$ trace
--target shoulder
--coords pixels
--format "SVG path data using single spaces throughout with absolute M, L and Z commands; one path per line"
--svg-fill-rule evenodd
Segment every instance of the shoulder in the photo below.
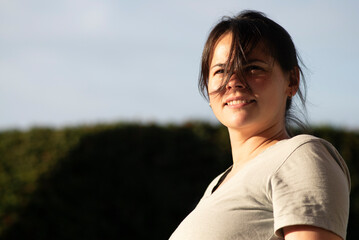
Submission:
M 309 172 L 312 166 L 314 170 L 319 170 L 316 168 L 322 168 L 326 169 L 330 168 L 335 171 L 337 170 L 343 172 L 347 178 L 350 185 L 349 171 L 344 160 L 340 154 L 334 146 L 329 142 L 321 138 L 310 135 L 302 134 L 304 135 L 299 135 L 287 140 L 283 145 L 283 148 L 287 149 L 287 154 L 283 164 L 290 164 L 291 161 L 294 164 L 299 164 L 304 167 L 306 167 Z
M 298 135 L 291 138 L 283 140 L 274 145 L 270 151 L 268 151 L 268 155 L 273 155 L 277 157 L 280 156 L 280 163 L 284 162 L 289 158 L 293 157 L 293 154 L 297 153 L 298 151 L 303 152 L 312 152 L 317 149 L 329 149 L 330 152 L 335 152 L 338 156 L 336 149 L 327 141 L 323 139 L 311 135 L 301 134 L 303 135 Z
M 286 226 L 301 225 L 308 225 L 322 228 L 333 232 L 343 237 L 345 234 L 349 211 L 349 201 L 350 181 L 349 172 L 343 159 L 335 148 L 328 141 L 309 135 L 299 135 L 283 142 L 280 146 L 286 153 L 286 157 L 271 177 L 271 185 L 274 215 L 277 234 L 282 235 L 279 230 Z
M 332 144 L 325 140 L 321 138 L 306 134 L 302 134 L 293 137 L 287 140 L 286 141 L 285 143 L 287 147 L 289 146 L 294 150 L 296 150 L 298 148 L 315 148 L 324 146 L 326 148 L 336 151 L 334 146 Z
M 323 139 L 311 135 L 304 134 L 293 137 L 289 139 L 283 140 L 274 145 L 269 151 L 267 151 L 265 156 L 270 159 L 273 167 L 273 173 L 287 168 L 293 166 L 295 171 L 311 168 L 311 166 L 323 167 L 324 166 L 331 166 L 335 168 L 339 168 L 345 175 L 349 176 L 349 172 L 344 160 L 334 146 L 329 142 Z
M 340 176 L 345 179 L 350 190 L 350 174 L 345 161 L 335 147 L 329 142 L 323 139 L 310 135 L 306 135 L 299 135 L 285 141 L 279 147 L 279 151 L 283 151 L 285 155 L 280 165 L 278 165 L 274 175 L 299 175 L 306 176 L 311 175 L 319 177 L 332 177 L 336 178 Z

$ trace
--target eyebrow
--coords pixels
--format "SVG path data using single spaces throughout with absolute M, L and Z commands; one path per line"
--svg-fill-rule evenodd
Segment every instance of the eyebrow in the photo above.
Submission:
M 212 69 L 216 67 L 222 67 L 226 65 L 222 63 L 219 63 L 214 65 L 210 68 Z
M 257 59 L 251 59 L 251 60 L 244 64 L 243 66 L 249 65 L 255 62 L 261 62 L 259 63 L 269 64 L 268 62 L 263 60 Z M 216 67 L 223 67 L 227 64 L 221 63 L 219 63 L 214 65 L 210 68 L 212 69 Z

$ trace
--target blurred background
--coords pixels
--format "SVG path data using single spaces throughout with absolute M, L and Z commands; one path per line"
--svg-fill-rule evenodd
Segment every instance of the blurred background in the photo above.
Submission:
M 227 131 L 215 119 L 206 101 L 198 92 L 197 81 L 202 48 L 212 26 L 224 15 L 232 16 L 245 9 L 260 10 L 284 27 L 291 35 L 306 66 L 308 120 L 311 127 L 309 133 L 326 139 L 333 143 L 347 162 L 352 176 L 351 209 L 347 239 L 359 239 L 359 193 L 359 102 L 357 68 L 359 64 L 359 48 L 357 41 L 359 34 L 359 2 L 354 0 L 283 1 L 277 0 L 174 1 L 76 0 L 51 1 L 39 0 L 0 0 L 0 239 L 167 239 L 179 223 L 195 206 L 209 182 L 231 164 L 230 150 Z M 294 129 L 295 135 L 302 132 Z

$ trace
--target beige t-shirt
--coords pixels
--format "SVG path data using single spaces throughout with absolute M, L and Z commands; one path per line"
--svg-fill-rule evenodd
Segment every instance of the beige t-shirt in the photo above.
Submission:
M 349 172 L 343 159 L 332 145 L 326 141 L 309 135 L 300 135 L 289 139 L 283 140 L 270 147 L 246 164 L 240 171 L 212 193 L 213 189 L 223 174 L 214 179 L 207 189 L 203 197 L 195 208 L 183 221 L 171 236 L 170 240 L 222 240 L 247 239 L 254 240 L 283 239 L 282 227 L 293 225 L 310 225 L 320 227 L 333 232 L 345 239 L 349 212 L 349 203 L 350 181 Z

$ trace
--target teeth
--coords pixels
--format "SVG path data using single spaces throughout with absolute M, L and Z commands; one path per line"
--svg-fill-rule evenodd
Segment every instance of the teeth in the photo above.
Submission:
M 232 105 L 244 103 L 248 103 L 252 101 L 250 100 L 234 100 L 232 101 L 231 101 L 226 104 L 231 105 Z

